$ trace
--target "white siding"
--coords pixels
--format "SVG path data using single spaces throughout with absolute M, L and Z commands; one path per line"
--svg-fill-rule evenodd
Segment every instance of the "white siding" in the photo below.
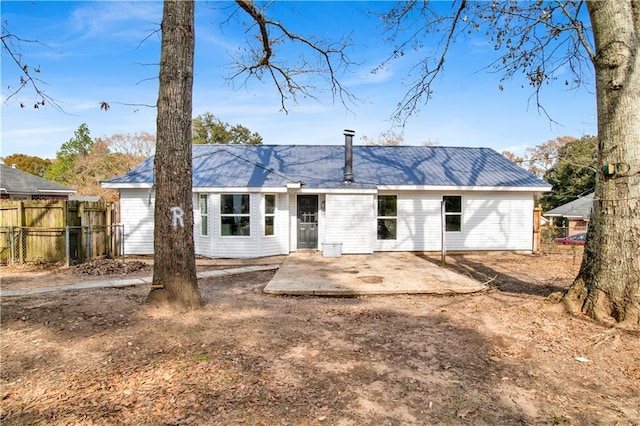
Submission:
M 377 240 L 377 229 L 374 230 L 375 251 L 432 251 L 439 250 L 441 238 L 440 227 L 440 207 L 442 198 L 442 194 L 419 192 L 415 191 L 404 193 L 381 193 L 381 195 L 397 195 L 397 231 L 396 240 Z M 377 198 L 376 200 L 375 220 L 377 228 Z
M 206 194 L 208 197 L 208 235 L 202 235 L 202 230 L 201 225 L 202 219 L 200 211 L 200 193 L 193 193 L 194 219 L 194 233 L 195 254 L 208 257 L 213 257 L 212 250 L 212 222 L 214 217 L 212 210 L 211 194 Z
M 291 251 L 297 251 L 297 194 L 291 193 L 288 197 L 288 208 L 289 230 L 288 229 L 289 236 L 289 246 Z
M 441 229 L 440 206 L 443 195 L 461 195 L 463 203 L 462 232 L 446 232 L 447 251 L 507 250 L 528 251 L 532 248 L 532 226 L 534 201 L 532 193 L 484 192 L 449 192 L 417 191 L 391 192 L 385 191 L 380 194 L 398 195 L 397 240 L 377 240 L 377 216 L 376 197 L 370 194 L 319 194 L 319 250 L 322 243 L 342 243 L 343 254 L 369 253 L 376 251 L 439 251 L 441 243 Z M 194 194 L 194 240 L 197 254 L 211 257 L 244 258 L 286 254 L 297 249 L 296 193 L 281 193 L 276 195 L 276 232 L 274 236 L 264 236 L 264 199 L 261 193 L 250 193 L 251 235 L 246 237 L 220 235 L 220 193 L 209 193 L 209 236 L 201 236 L 198 197 Z M 154 197 L 149 205 L 148 189 L 121 189 L 121 216 L 125 229 L 125 254 L 153 254 L 153 241 Z
M 377 240 L 377 235 L 374 245 L 376 251 L 439 251 L 441 247 L 441 202 L 443 195 L 461 195 L 463 206 L 461 232 L 446 232 L 447 251 L 508 250 L 528 251 L 532 249 L 533 195 L 525 193 L 485 192 L 440 193 L 413 191 L 404 193 L 382 193 L 398 196 L 397 240 Z
M 260 200 L 260 205 L 259 246 L 259 256 L 271 256 L 289 253 L 288 242 L 289 217 L 288 214 L 288 199 L 286 194 L 276 194 L 275 227 L 274 236 L 264 236 L 264 218 L 265 206 L 263 194 L 259 194 Z
M 465 193 L 463 197 L 463 217 L 462 232 L 456 233 L 448 232 L 446 238 L 448 250 L 505 250 L 528 251 L 532 250 L 533 232 L 533 216 L 534 202 L 532 194 L 514 193 Z
M 325 213 L 326 229 L 324 233 L 324 243 L 342 243 L 342 254 L 348 254 L 373 253 L 373 238 L 375 238 L 375 225 L 376 221 L 374 207 L 374 198 L 372 194 L 326 194 Z
M 154 197 L 151 198 L 151 203 L 149 203 L 149 194 L 148 189 L 121 189 L 120 196 L 121 221 L 124 225 L 125 239 L 125 254 L 153 254 L 154 209 Z
M 220 226 L 220 193 L 210 194 L 210 210 L 211 256 L 227 258 L 251 258 L 269 256 L 288 253 L 287 241 L 289 224 L 288 219 L 287 194 L 276 194 L 276 213 L 275 220 L 276 230 L 274 236 L 264 236 L 264 198 L 262 193 L 250 193 L 250 236 L 222 236 Z

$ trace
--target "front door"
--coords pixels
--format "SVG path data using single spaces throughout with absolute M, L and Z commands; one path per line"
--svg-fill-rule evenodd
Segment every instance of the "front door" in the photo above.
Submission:
M 297 244 L 298 249 L 318 249 L 318 195 L 297 195 L 297 223 L 298 227 Z

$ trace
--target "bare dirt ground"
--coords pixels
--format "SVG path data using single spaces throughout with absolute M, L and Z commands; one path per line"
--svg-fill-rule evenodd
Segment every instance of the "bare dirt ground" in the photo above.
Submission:
M 351 298 L 277 297 L 261 293 L 274 272 L 262 272 L 200 280 L 200 289 L 208 304 L 200 311 L 178 315 L 143 304 L 149 288 L 140 287 L 71 291 L 1 300 L 0 423 L 4 424 L 221 424 L 307 425 L 504 424 L 638 425 L 640 417 L 640 330 L 621 330 L 596 324 L 585 318 L 568 316 L 549 294 L 566 288 L 579 268 L 580 256 L 574 249 L 539 255 L 470 255 L 449 257 L 450 266 L 483 282 L 491 280 L 492 290 L 480 294 L 445 297 L 423 296 L 386 296 Z M 2 287 L 7 279 L 14 289 L 28 284 L 26 278 L 19 285 L 12 268 L 2 268 Z M 78 276 L 70 270 L 55 270 L 56 284 L 78 281 Z M 132 272 L 149 276 L 149 270 Z

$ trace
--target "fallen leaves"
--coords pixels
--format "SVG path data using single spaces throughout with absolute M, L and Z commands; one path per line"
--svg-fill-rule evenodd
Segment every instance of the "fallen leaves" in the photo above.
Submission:
M 101 259 L 77 265 L 71 267 L 71 271 L 76 275 L 100 276 L 109 275 L 128 274 L 143 271 L 152 271 L 152 267 L 146 263 L 139 261 L 122 262 L 118 260 L 110 259 Z

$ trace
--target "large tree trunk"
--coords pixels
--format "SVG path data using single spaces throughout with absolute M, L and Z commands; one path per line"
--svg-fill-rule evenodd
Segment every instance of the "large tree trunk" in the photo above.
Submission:
M 155 159 L 155 191 L 154 270 L 152 289 L 148 297 L 149 302 L 167 304 L 175 307 L 192 308 L 201 306 L 202 302 L 197 285 L 193 231 L 192 186 L 192 158 L 191 135 L 193 71 L 195 40 L 194 35 L 194 2 L 182 0 L 165 0 L 163 14 L 157 122 L 157 141 Z
M 587 2 L 595 39 L 596 57 L 595 69 L 598 119 L 598 167 L 594 203 L 582 265 L 577 278 L 564 297 L 567 306 L 574 312 L 582 312 L 599 321 L 615 321 L 637 325 L 640 320 L 640 50 L 640 2 L 616 0 Z

